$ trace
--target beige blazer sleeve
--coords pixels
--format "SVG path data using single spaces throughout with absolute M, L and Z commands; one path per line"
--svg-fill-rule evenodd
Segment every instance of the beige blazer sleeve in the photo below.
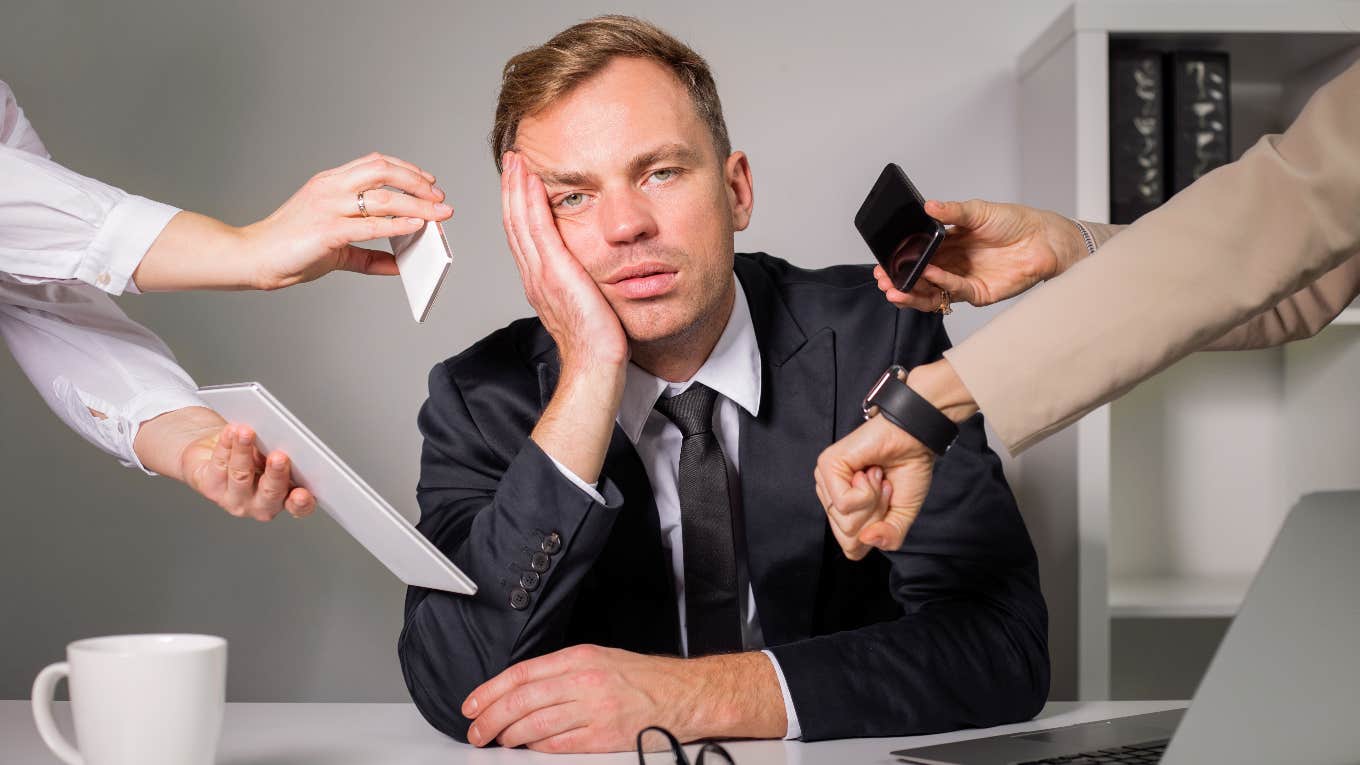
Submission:
M 1199 350 L 1208 351 L 1260 349 L 1310 337 L 1321 331 L 1360 295 L 1360 255 L 1354 255 L 1339 266 L 1271 308 L 1249 319 Z M 1126 226 L 1081 221 L 1091 234 L 1094 246 L 1098 249 Z
M 1108 241 L 1098 257 L 1087 258 L 1061 277 L 1043 285 L 946 355 L 1006 446 L 1017 453 L 1192 352 L 1203 348 L 1342 265 L 1360 250 L 1360 64 L 1356 64 L 1319 90 L 1284 135 L 1264 137 L 1237 161 L 1212 172 Z

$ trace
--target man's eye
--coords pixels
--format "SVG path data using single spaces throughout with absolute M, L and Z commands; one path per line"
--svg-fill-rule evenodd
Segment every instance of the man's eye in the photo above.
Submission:
M 672 179 L 679 172 L 673 168 L 667 168 L 653 172 L 651 177 L 656 180 L 662 182 Z
M 574 209 L 579 207 L 585 202 L 585 195 L 578 192 L 569 194 L 560 199 L 558 203 L 559 207 L 570 209 Z

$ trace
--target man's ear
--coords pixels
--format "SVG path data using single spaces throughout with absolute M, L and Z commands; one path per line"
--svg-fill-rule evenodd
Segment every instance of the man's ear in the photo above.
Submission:
M 742 231 L 749 225 L 754 205 L 752 173 L 747 156 L 741 151 L 731 153 L 724 163 L 724 175 L 733 231 Z

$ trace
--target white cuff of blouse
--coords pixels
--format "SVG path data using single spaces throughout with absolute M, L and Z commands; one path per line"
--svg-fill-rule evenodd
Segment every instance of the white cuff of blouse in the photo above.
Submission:
M 87 257 L 81 262 L 77 277 L 115 296 L 125 292 L 140 293 L 132 277 L 148 250 L 173 217 L 180 212 L 178 208 L 135 195 L 128 195 L 110 210 L 104 224 L 91 243 Z
M 172 387 L 161 387 L 142 391 L 124 404 L 115 405 L 81 389 L 66 377 L 60 377 L 53 381 L 54 392 L 67 410 L 64 420 L 83 437 L 116 457 L 123 466 L 136 468 L 151 476 L 158 475 L 143 464 L 134 449 L 134 442 L 142 424 L 162 414 L 188 407 L 207 407 L 206 403 L 192 390 Z M 100 412 L 104 417 L 91 416 L 91 410 Z

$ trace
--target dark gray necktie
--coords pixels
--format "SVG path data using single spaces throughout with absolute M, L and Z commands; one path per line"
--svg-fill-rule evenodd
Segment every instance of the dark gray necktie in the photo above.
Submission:
M 738 602 L 735 545 L 726 460 L 712 426 L 716 392 L 701 384 L 696 383 L 679 395 L 658 400 L 655 407 L 681 430 L 683 439 L 679 462 L 678 489 L 681 512 L 688 652 L 691 657 L 742 650 L 740 614 Z

